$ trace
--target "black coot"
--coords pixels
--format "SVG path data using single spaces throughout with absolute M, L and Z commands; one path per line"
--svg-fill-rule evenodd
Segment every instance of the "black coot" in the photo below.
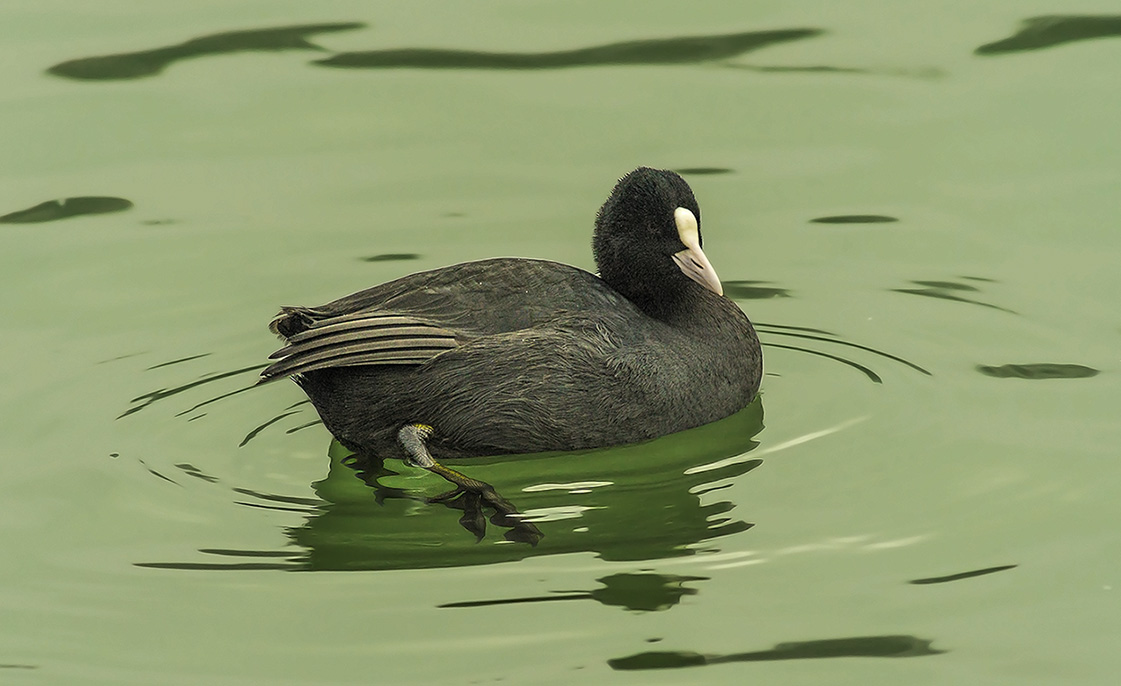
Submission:
M 269 327 L 286 342 L 262 374 L 262 382 L 291 375 L 310 398 L 329 431 L 351 450 L 378 458 L 399 457 L 439 473 L 462 490 L 484 492 L 490 487 L 441 466 L 434 460 L 500 454 L 574 450 L 636 442 L 702 425 L 732 414 L 750 403 L 758 390 L 762 369 L 761 347 L 750 321 L 734 302 L 723 296 L 719 279 L 701 248 L 699 208 L 688 184 L 674 172 L 641 167 L 621 178 L 596 217 L 593 249 L 600 276 L 561 263 L 533 259 L 499 258 L 465 263 L 410 275 L 313 308 L 285 307 Z

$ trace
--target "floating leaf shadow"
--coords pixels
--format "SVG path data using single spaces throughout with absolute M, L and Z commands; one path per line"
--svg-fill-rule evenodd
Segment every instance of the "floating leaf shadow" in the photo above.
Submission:
M 734 170 L 729 168 L 717 167 L 688 167 L 675 169 L 674 171 L 682 175 L 716 175 L 732 173 Z
M 1121 16 L 1111 15 L 1051 15 L 1031 18 L 1024 20 L 1019 31 L 1010 37 L 980 46 L 974 52 L 978 55 L 993 55 L 1041 49 L 1076 41 L 1121 36 Z
M 834 224 L 858 224 L 881 223 L 890 223 L 899 221 L 898 218 L 891 216 L 866 214 L 868 215 L 840 215 L 820 217 L 809 220 L 813 223 Z
M 1088 378 L 1098 375 L 1100 370 L 1077 364 L 1049 363 L 1031 363 L 1027 364 L 1008 364 L 997 366 L 978 365 L 976 369 L 981 373 L 996 378 L 1014 378 L 1035 380 Z
M 0 223 L 39 223 L 59 220 L 82 215 L 109 213 L 123 211 L 133 207 L 133 203 L 127 199 L 109 196 L 79 196 L 56 200 L 47 201 L 26 209 L 0 216 Z
M 973 570 L 944 576 L 915 579 L 907 582 L 916 585 L 924 585 L 944 583 L 991 574 L 1016 568 L 1018 565 L 1012 564 Z
M 894 292 L 916 295 L 950 301 L 977 305 L 1013 314 L 1018 314 L 1010 309 L 971 298 L 967 298 L 955 293 L 966 292 L 980 292 L 978 288 L 972 285 L 952 281 L 930 280 L 918 280 L 910 282 L 921 288 L 905 288 L 889 289 Z M 977 281 L 982 279 L 971 279 Z
M 510 70 L 550 69 L 618 65 L 660 65 L 701 63 L 731 58 L 767 46 L 821 35 L 823 30 L 811 28 L 796 28 L 718 35 L 636 40 L 562 51 L 527 53 L 512 52 L 508 53 L 430 48 L 408 48 L 340 53 L 313 63 L 324 66 L 351 68 L 489 69 Z
M 362 261 L 367 262 L 402 261 L 415 260 L 421 257 L 418 253 L 385 253 L 361 258 Z
M 915 657 L 942 654 L 947 652 L 931 648 L 932 641 L 908 635 L 885 635 L 780 643 L 769 650 L 730 654 L 703 654 L 687 651 L 653 651 L 607 660 L 612 669 L 626 671 L 691 667 L 733 662 L 744 662 L 851 657 L 877 657 L 884 658 Z
M 791 297 L 790 291 L 784 288 L 765 285 L 771 283 L 766 281 L 737 280 L 735 281 L 726 281 L 722 284 L 726 295 L 731 298 L 739 300 L 760 299 L 767 299 L 779 297 Z
M 81 80 L 112 80 L 131 79 L 154 76 L 176 61 L 203 56 L 253 51 L 314 50 L 322 51 L 322 48 L 308 41 L 306 37 L 311 34 L 342 31 L 363 28 L 365 24 L 357 22 L 313 24 L 226 32 L 197 37 L 179 44 L 142 51 L 74 59 L 57 64 L 47 69 L 48 73 L 62 77 Z

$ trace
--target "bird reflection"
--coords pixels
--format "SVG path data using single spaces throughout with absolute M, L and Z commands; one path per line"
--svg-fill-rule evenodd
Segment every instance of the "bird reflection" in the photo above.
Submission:
M 479 520 L 484 508 L 480 503 L 432 503 L 432 495 L 447 485 L 439 478 L 395 460 L 393 466 L 356 457 L 335 441 L 330 445 L 328 476 L 312 485 L 316 498 L 301 498 L 236 487 L 237 502 L 247 507 L 301 513 L 306 521 L 287 530 L 293 552 L 204 549 L 210 560 L 189 562 L 140 562 L 140 566 L 181 569 L 232 569 L 349 570 L 448 567 L 516 560 L 543 554 L 594 552 L 606 560 L 645 560 L 694 554 L 697 544 L 748 529 L 752 525 L 732 515 L 734 504 L 719 499 L 720 486 L 758 467 L 762 461 L 746 458 L 713 470 L 690 474 L 689 467 L 749 454 L 758 445 L 753 437 L 762 429 L 763 407 L 759 400 L 727 419 L 648 442 L 602 450 L 495 458 L 470 458 L 472 469 L 509 500 L 510 510 L 485 510 L 494 534 Z M 640 609 L 656 595 L 650 588 L 628 587 L 623 579 L 604 582 L 607 588 L 591 592 L 593 600 Z M 460 510 L 460 525 L 474 535 L 465 536 L 446 515 L 449 509 Z M 180 471 L 201 480 L 202 472 L 185 464 Z M 668 602 L 672 589 L 662 593 L 656 605 Z M 284 557 L 261 562 L 260 556 Z

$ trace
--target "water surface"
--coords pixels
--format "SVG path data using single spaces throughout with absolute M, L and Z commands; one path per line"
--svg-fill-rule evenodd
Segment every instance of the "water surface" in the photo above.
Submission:
M 5 149 L 0 158 L 0 310 L 4 313 L 0 503 L 0 682 L 37 684 L 592 683 L 1110 683 L 1117 671 L 1118 514 L 1119 277 L 1117 19 L 1102 7 L 959 3 L 922 7 L 848 1 L 776 5 L 644 3 L 643 10 L 599 3 L 274 3 L 75 4 L 51 0 L 0 10 Z M 265 327 L 280 304 L 315 304 L 412 271 L 501 254 L 548 258 L 590 268 L 591 219 L 617 177 L 641 163 L 682 171 L 703 205 L 705 245 L 730 294 L 760 326 L 767 366 L 760 401 L 723 422 L 636 447 L 456 465 L 496 485 L 544 536 L 530 546 L 510 521 L 490 521 L 476 543 L 476 514 L 423 501 L 445 485 L 399 463 L 359 464 L 334 445 L 293 383 L 249 389 L 275 343 Z

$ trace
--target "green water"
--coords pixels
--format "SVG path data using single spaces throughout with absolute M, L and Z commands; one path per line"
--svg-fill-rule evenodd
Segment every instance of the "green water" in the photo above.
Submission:
M 1121 22 L 1106 3 L 733 3 L 335 2 L 141 3 L 36 1 L 0 8 L 0 263 L 3 361 L 0 365 L 0 682 L 16 684 L 685 684 L 1112 683 L 1120 666 L 1118 491 L 1121 245 L 1118 221 Z M 544 536 L 536 546 L 506 539 L 511 527 L 489 521 L 480 543 L 458 521 L 465 512 L 422 501 L 443 483 L 397 462 L 376 473 L 349 466 L 292 383 L 244 391 L 276 344 L 265 328 L 279 304 L 313 304 L 420 269 L 502 254 L 546 258 L 590 268 L 591 219 L 616 178 L 640 163 L 682 170 L 703 207 L 706 249 L 730 293 L 759 325 L 767 364 L 760 401 L 727 420 L 637 447 L 458 464 L 498 488 Z

